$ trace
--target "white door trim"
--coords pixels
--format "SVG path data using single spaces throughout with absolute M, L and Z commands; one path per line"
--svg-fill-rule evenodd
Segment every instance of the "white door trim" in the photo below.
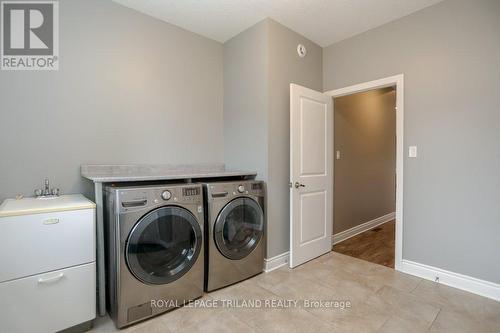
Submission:
M 396 174 L 396 224 L 395 259 L 395 270 L 402 271 L 403 222 L 403 175 L 404 153 L 404 78 L 403 74 L 397 75 L 376 80 L 362 83 L 342 88 L 325 92 L 325 94 L 334 97 L 338 97 L 342 96 L 374 89 L 392 86 L 396 86 Z

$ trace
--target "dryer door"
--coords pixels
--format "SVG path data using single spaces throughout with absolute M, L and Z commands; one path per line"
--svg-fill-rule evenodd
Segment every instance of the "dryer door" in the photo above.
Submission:
M 221 211 L 215 223 L 214 230 L 214 236 L 215 242 L 220 252 L 226 257 L 230 259 L 237 260 L 244 258 L 253 251 L 258 244 L 262 237 L 264 228 L 264 217 L 262 209 L 258 203 L 254 200 L 246 197 L 239 197 L 229 202 Z
M 202 236 L 202 231 L 198 222 L 194 215 L 186 209 L 178 206 L 165 206 L 156 209 L 143 216 L 135 225 L 129 235 L 126 245 L 125 257 L 129 269 L 136 278 L 145 283 L 152 284 L 165 284 L 175 281 L 187 272 L 195 262 L 201 250 Z

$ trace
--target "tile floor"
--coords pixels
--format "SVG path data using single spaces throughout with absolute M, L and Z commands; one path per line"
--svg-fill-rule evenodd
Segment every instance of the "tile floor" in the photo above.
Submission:
M 207 304 L 223 304 L 223 300 L 232 300 L 241 307 L 244 301 L 261 301 L 261 307 L 180 308 L 122 330 L 127 333 L 212 332 L 357 332 L 474 332 L 500 332 L 500 303 L 486 298 L 398 272 L 386 267 L 332 252 L 292 270 L 283 267 L 269 273 L 265 273 L 243 282 L 205 295 L 202 299 Z M 117 332 L 109 317 L 97 319 L 92 333 Z M 297 306 L 266 307 L 266 301 L 299 300 Z M 351 306 L 342 308 L 336 307 L 334 301 L 350 301 Z M 323 307 L 316 304 L 307 304 L 308 300 L 324 300 Z

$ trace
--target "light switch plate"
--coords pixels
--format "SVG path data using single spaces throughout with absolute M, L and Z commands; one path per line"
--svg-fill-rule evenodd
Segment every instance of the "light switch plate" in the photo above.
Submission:
M 416 158 L 417 156 L 417 146 L 409 146 L 409 157 L 412 158 Z
M 339 160 L 341 159 L 341 154 L 340 150 L 337 150 L 336 153 L 336 159 Z

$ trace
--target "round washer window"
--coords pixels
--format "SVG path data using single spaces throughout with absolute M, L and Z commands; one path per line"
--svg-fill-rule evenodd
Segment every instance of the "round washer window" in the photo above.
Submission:
M 129 236 L 126 246 L 126 259 L 129 269 L 135 277 L 143 282 L 151 284 L 165 284 L 175 281 L 187 272 L 195 262 L 200 252 L 202 239 L 202 231 L 194 215 L 187 210 L 177 206 L 165 206 L 151 211 L 139 220 L 133 228 Z
M 244 197 L 240 197 L 233 200 L 226 205 L 221 211 L 216 221 L 214 231 L 215 241 L 220 252 L 227 258 L 236 260 L 244 258 L 253 251 L 258 244 L 263 235 L 264 221 L 263 213 L 259 204 L 253 199 Z

